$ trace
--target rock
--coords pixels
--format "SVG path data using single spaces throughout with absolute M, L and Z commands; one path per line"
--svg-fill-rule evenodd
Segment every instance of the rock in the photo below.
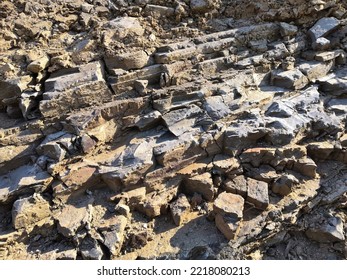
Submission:
M 120 17 L 110 21 L 104 25 L 104 28 L 108 28 L 109 30 L 105 35 L 105 42 L 109 42 L 113 40 L 113 39 L 117 40 L 121 40 L 128 36 L 131 37 L 141 36 L 144 34 L 144 30 L 137 18 L 131 17 Z
M 19 196 L 20 195 L 31 194 L 35 192 L 41 192 L 45 190 L 51 183 L 54 179 L 47 172 L 42 170 L 39 166 L 35 165 L 24 165 L 0 177 L 0 203 L 6 203 Z
M 298 172 L 305 176 L 309 177 L 310 178 L 315 178 L 316 176 L 317 165 L 315 163 L 312 159 L 308 158 L 303 158 L 305 159 L 300 159 L 294 163 L 293 170 Z
M 229 193 L 224 192 L 219 194 L 213 205 L 213 210 L 215 214 L 215 222 L 217 227 L 223 234 L 228 240 L 234 239 L 237 235 L 239 228 L 239 223 L 243 216 L 244 200 L 241 196 Z
M 89 237 L 85 237 L 87 238 L 84 238 L 80 246 L 80 249 L 81 255 L 84 260 L 100 260 L 102 259 L 104 255 L 102 250 L 98 243 L 95 239 Z
M 57 221 L 57 228 L 59 233 L 68 238 L 73 238 L 79 230 L 83 228 L 90 219 L 91 211 L 90 207 L 93 201 L 92 197 L 81 197 L 80 199 L 73 201 L 69 201 L 69 204 L 65 204 L 61 210 L 56 212 L 54 216 Z
M 273 85 L 286 88 L 293 89 L 301 89 L 305 87 L 308 83 L 308 80 L 306 76 L 299 70 L 297 69 L 293 69 L 295 70 L 290 70 L 282 72 L 275 72 L 277 71 L 272 72 L 271 81 Z
M 185 222 L 190 211 L 190 205 L 188 200 L 184 194 L 180 194 L 177 199 L 170 204 L 170 208 L 171 214 L 175 224 L 178 226 L 179 226 Z
M 310 81 L 314 82 L 318 79 L 326 76 L 332 68 L 334 66 L 334 62 L 333 61 L 327 62 L 307 61 L 309 62 L 301 63 L 299 66 L 300 71 L 307 76 L 307 77 Z
M 320 90 L 328 94 L 334 95 L 335 96 L 339 96 L 347 93 L 347 68 L 342 68 L 327 76 L 319 80 L 320 86 Z
M 163 115 L 162 117 L 169 130 L 176 136 L 179 136 L 187 131 L 191 129 L 191 127 L 195 125 L 196 119 L 201 113 L 202 115 L 202 111 L 198 106 L 194 105 L 190 105 L 189 107 L 183 109 L 179 109 L 171 111 L 170 112 Z
M 129 71 L 127 70 L 132 70 L 141 69 L 148 65 L 149 61 L 149 57 L 145 51 L 141 50 L 142 51 L 136 51 L 136 52 L 120 54 L 115 56 L 106 56 L 105 58 L 105 62 L 108 69 L 115 69 L 119 68 Z
M 22 76 L 19 78 L 15 78 L 7 80 L 0 80 L 0 101 L 3 101 L 4 99 L 15 98 L 19 97 L 24 90 L 27 89 L 28 85 L 32 80 L 32 76 Z
M 213 162 L 213 170 L 214 174 L 230 174 L 234 173 L 233 171 L 237 170 L 240 168 L 240 164 L 238 160 L 234 157 L 229 156 L 221 154 L 218 154 L 214 157 Z
M 141 131 L 147 130 L 152 128 L 159 124 L 162 119 L 162 116 L 160 112 L 158 111 L 153 111 L 145 115 L 139 116 L 135 118 L 135 122 L 134 126 L 138 128 Z
M 331 44 L 330 40 L 327 39 L 323 37 L 320 38 L 318 38 L 315 42 L 314 41 L 312 45 L 313 49 L 319 51 L 323 51 L 329 49 L 329 48 Z
M 43 95 L 43 99 L 40 103 L 40 112 L 46 117 L 53 117 L 62 116 L 69 111 L 97 104 L 104 102 L 110 101 L 112 94 L 103 77 L 103 68 L 99 62 L 94 62 L 71 70 L 72 73 L 67 74 L 65 69 L 60 71 L 46 80 L 45 85 L 46 91 Z
M 115 216 L 108 221 L 104 227 L 98 227 L 100 232 L 104 239 L 103 244 L 107 247 L 110 252 L 112 257 L 116 257 L 119 254 L 123 244 L 124 240 L 124 236 L 125 232 L 124 231 L 128 221 L 126 217 L 122 216 Z
M 235 178 L 226 180 L 223 184 L 223 188 L 226 192 L 231 193 L 237 194 L 245 198 L 247 197 L 247 182 L 246 178 L 242 175 L 236 177 Z
M 208 246 L 197 246 L 195 247 L 189 251 L 188 256 L 188 260 L 215 260 L 216 258 L 216 257 L 212 249 Z
M 231 112 L 228 106 L 225 104 L 223 99 L 222 96 L 212 96 L 207 98 L 204 104 L 204 108 L 211 118 L 215 121 L 220 119 L 226 116 Z
M 324 218 L 323 222 L 317 223 L 319 222 L 317 222 L 310 227 L 306 232 L 306 234 L 309 238 L 321 243 L 340 242 L 344 241 L 345 239 L 343 227 L 344 227 L 343 223 L 340 217 L 329 216 L 329 217 Z
M 191 194 L 198 193 L 202 195 L 204 199 L 208 201 L 212 201 L 214 196 L 214 187 L 212 179 L 211 174 L 206 172 L 200 175 L 197 175 L 190 178 L 185 179 L 184 182 L 184 186 L 183 188 L 185 193 Z
M 315 58 L 315 60 L 322 62 L 326 62 L 330 61 L 335 60 L 336 64 L 345 64 L 346 62 L 346 54 L 344 51 L 340 50 L 335 50 L 333 51 L 323 51 L 316 53 Z
M 287 104 L 281 101 L 274 101 L 269 107 L 265 113 L 267 116 L 283 118 L 291 117 L 294 113 L 294 109 L 290 106 L 292 104 Z
M 213 2 L 210 0 L 190 0 L 190 7 L 193 13 L 205 13 L 209 11 L 213 5 Z
M 42 71 L 48 67 L 49 66 L 49 62 L 50 60 L 48 56 L 44 56 L 32 62 L 28 65 L 27 70 L 32 72 L 33 73 L 38 73 Z
M 148 80 L 136 80 L 134 83 L 134 87 L 135 89 L 141 96 L 145 94 L 146 92 L 146 91 L 148 84 Z
M 49 221 L 51 215 L 50 206 L 47 200 L 46 200 L 40 195 L 33 195 L 33 196 L 16 200 L 13 205 L 12 212 L 12 223 L 13 227 L 17 230 L 24 229 L 28 231 L 32 230 L 35 226 L 39 226 L 48 218 Z
M 284 174 L 282 175 L 272 183 L 271 188 L 271 189 L 274 193 L 279 194 L 285 196 L 292 192 L 293 187 L 300 182 L 299 181 L 297 178 L 290 174 Z
M 328 108 L 333 111 L 334 111 L 336 115 L 338 115 L 343 114 L 343 115 L 347 114 L 347 98 L 343 98 L 339 99 L 331 99 L 327 104 Z
M 161 6 L 157 5 L 153 5 L 147 4 L 144 10 L 144 11 L 146 15 L 150 15 L 157 18 L 164 17 L 169 17 L 174 15 L 175 13 L 175 9 L 170 7 Z
M 88 153 L 92 151 L 96 144 L 95 140 L 91 137 L 89 135 L 85 134 L 80 139 L 80 143 L 83 153 L 87 154 Z
M 314 42 L 318 39 L 318 38 L 323 37 L 329 34 L 334 31 L 338 28 L 340 24 L 339 20 L 333 17 L 328 18 L 327 16 L 326 18 L 322 18 L 316 22 L 314 26 L 308 31 L 308 33 L 313 43 Z
M 247 179 L 247 197 L 246 201 L 252 204 L 257 208 L 263 210 L 264 210 L 268 207 L 269 203 L 268 188 L 268 184 L 264 182 L 251 179 Z
M 283 37 L 288 36 L 295 36 L 298 31 L 298 27 L 294 25 L 289 24 L 284 22 L 281 22 L 280 25 L 280 32 Z

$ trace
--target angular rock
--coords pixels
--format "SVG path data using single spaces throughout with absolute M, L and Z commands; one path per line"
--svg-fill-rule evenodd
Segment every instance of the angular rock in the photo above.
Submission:
M 35 165 L 24 165 L 0 177 L 0 203 L 6 203 L 10 201 L 20 195 L 31 194 L 35 192 L 41 192 L 45 190 L 51 183 L 54 179 L 47 172 L 42 170 L 39 166 Z
M 334 65 L 334 61 L 326 62 L 308 61 L 310 62 L 301 63 L 299 66 L 300 71 L 306 75 L 309 80 L 313 82 L 320 78 L 324 77 L 327 75 Z
M 187 198 L 184 194 L 180 194 L 177 199 L 170 204 L 170 208 L 171 214 L 175 224 L 178 226 L 179 226 L 185 222 L 190 211 L 190 207 L 191 209 L 189 202 Z
M 294 25 L 289 24 L 284 22 L 281 22 L 280 25 L 280 32 L 282 36 L 295 36 L 298 31 L 298 27 Z
M 193 13 L 203 13 L 208 12 L 211 8 L 213 4 L 214 3 L 210 0 L 190 0 L 190 7 Z
M 204 174 L 194 176 L 190 178 L 185 179 L 184 182 L 184 186 L 183 188 L 186 193 L 193 195 L 194 193 L 198 193 L 202 195 L 204 199 L 208 201 L 212 201 L 214 196 L 214 187 L 211 175 L 210 173 L 202 173 Z
M 73 238 L 78 231 L 83 228 L 90 219 L 91 203 L 92 205 L 93 199 L 90 197 L 82 197 L 81 199 L 74 201 L 70 201 L 69 204 L 65 204 L 61 210 L 56 212 L 54 216 L 58 223 L 57 228 L 59 233 L 68 238 Z
M 103 252 L 101 248 L 95 239 L 87 237 L 88 238 L 83 239 L 82 244 L 81 242 L 80 249 L 81 255 L 84 260 L 101 260 L 103 257 Z
M 252 204 L 257 208 L 263 210 L 264 210 L 268 207 L 269 203 L 268 188 L 268 184 L 265 182 L 255 180 L 251 179 L 247 179 L 247 196 L 246 201 Z
M 325 17 L 327 18 L 322 18 L 316 22 L 314 26 L 310 29 L 309 29 L 308 33 L 313 43 L 314 42 L 318 39 L 318 38 L 323 37 L 329 34 L 338 28 L 340 24 L 339 20 L 333 17 Z
M 28 65 L 27 70 L 33 73 L 37 73 L 36 74 L 42 71 L 48 67 L 50 61 L 48 56 L 44 56 L 32 62 Z
M 294 176 L 290 174 L 283 174 L 283 175 L 274 181 L 271 186 L 271 189 L 274 193 L 279 194 L 285 196 L 292 192 L 292 188 L 297 184 L 299 183 L 299 180 Z
M 121 40 L 128 36 L 141 36 L 144 34 L 144 30 L 137 18 L 131 17 L 119 17 L 108 22 L 104 27 L 109 29 L 109 31 L 105 33 L 105 42 L 108 42 L 114 40 Z
M 344 231 L 344 225 L 340 217 L 339 217 L 329 216 L 331 217 L 326 217 L 323 221 L 323 222 L 313 224 L 306 232 L 306 234 L 309 238 L 314 240 L 318 242 L 324 243 L 337 242 L 341 242 L 345 240 Z
M 308 79 L 307 78 L 300 70 L 296 69 L 292 70 L 290 70 L 282 72 L 273 72 L 271 78 L 272 84 L 276 86 L 282 87 L 290 89 L 301 89 L 305 87 L 308 83 Z
M 204 106 L 204 108 L 210 117 L 215 121 L 220 119 L 226 116 L 231 113 L 231 111 L 227 105 L 225 104 L 223 99 L 222 96 L 214 96 L 206 98 L 206 100 Z
M 115 56 L 106 56 L 105 58 L 105 62 L 108 69 L 113 69 L 120 68 L 128 71 L 129 70 L 141 69 L 147 65 L 149 61 L 149 57 L 146 52 L 142 51 L 138 51 L 130 53 L 119 54 Z
M 224 181 L 223 185 L 223 189 L 227 192 L 230 193 L 237 194 L 245 198 L 247 197 L 247 179 L 242 175 L 241 175 L 229 180 Z
M 281 101 L 274 101 L 269 107 L 265 113 L 267 116 L 274 117 L 285 118 L 290 117 L 294 114 L 294 110 L 290 105 L 292 104 L 288 104 Z
M 135 118 L 135 122 L 134 126 L 138 128 L 141 131 L 147 130 L 152 128 L 159 124 L 159 123 L 162 119 L 162 116 L 160 112 L 158 111 L 153 111 L 145 115 L 139 116 Z
M 213 162 L 213 172 L 217 174 L 229 174 L 234 173 L 233 171 L 237 170 L 240 168 L 240 164 L 238 160 L 234 157 L 229 156 L 221 154 L 218 154 L 214 157 Z
M 126 217 L 122 216 L 115 216 L 108 221 L 104 227 L 98 227 L 103 237 L 104 238 L 103 243 L 109 250 L 111 254 L 111 256 L 115 257 L 119 254 L 122 247 L 124 241 L 125 229 L 126 226 L 128 221 Z
M 31 229 L 37 225 L 39 226 L 42 221 L 50 217 L 51 214 L 49 202 L 37 194 L 27 198 L 23 198 L 18 200 L 13 204 L 12 213 L 12 221 L 13 227 L 17 230 L 23 229 L 27 230 Z
M 217 227 L 223 234 L 227 239 L 232 240 L 237 236 L 240 224 L 240 220 L 241 220 L 243 216 L 244 200 L 241 196 L 229 193 L 224 192 L 219 194 L 213 205 L 213 211 L 215 214 L 215 222 Z

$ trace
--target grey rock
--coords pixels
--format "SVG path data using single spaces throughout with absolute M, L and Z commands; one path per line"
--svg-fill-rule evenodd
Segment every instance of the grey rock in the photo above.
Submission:
M 293 89 L 301 89 L 305 87 L 308 83 L 309 82 L 307 78 L 300 70 L 296 69 L 292 70 L 290 70 L 281 72 L 277 71 L 273 71 L 271 77 L 271 81 L 273 85 L 286 88 Z
M 120 68 L 128 71 L 129 70 L 141 69 L 148 65 L 149 61 L 149 57 L 145 51 L 141 50 L 142 51 L 136 51 L 136 52 L 120 54 L 113 56 L 106 56 L 105 58 L 105 62 L 108 69 L 113 69 Z
M 227 192 L 237 194 L 245 198 L 247 197 L 247 181 L 243 174 L 232 179 L 227 179 L 229 180 L 224 181 L 223 185 L 223 189 Z
M 204 105 L 204 108 L 207 112 L 210 117 L 215 121 L 220 119 L 226 116 L 231 112 L 228 106 L 225 104 L 222 96 L 214 96 L 206 98 Z
M 162 119 L 162 116 L 160 112 L 158 111 L 153 111 L 149 113 L 148 114 L 136 117 L 134 126 L 138 128 L 141 132 L 142 131 L 153 128 L 154 127 L 159 124 L 159 123 Z
M 292 116 L 294 112 L 294 109 L 289 105 L 291 104 L 287 105 L 286 103 L 279 101 L 274 101 L 269 107 L 265 113 L 265 115 L 272 117 L 287 118 Z
M 344 231 L 344 226 L 341 218 L 339 217 L 330 216 L 324 218 L 323 222 L 318 222 L 318 221 L 309 228 L 306 232 L 306 234 L 309 238 L 322 243 L 339 242 L 341 242 L 345 240 Z
M 184 179 L 183 188 L 184 192 L 191 194 L 197 193 L 202 195 L 204 199 L 208 201 L 212 201 L 214 196 L 214 187 L 211 175 L 210 173 L 202 173 L 204 174 L 194 176 L 185 180 Z
M 191 207 L 187 198 L 184 194 L 180 194 L 177 199 L 170 204 L 170 211 L 175 224 L 178 226 L 185 222 L 190 211 L 190 209 Z
M 268 188 L 268 184 L 264 182 L 251 179 L 247 179 L 247 196 L 246 201 L 247 201 L 252 204 L 257 208 L 263 210 L 264 210 L 268 207 L 269 203 Z
M 281 22 L 280 25 L 280 32 L 282 36 L 295 36 L 298 31 L 298 27 L 294 25 L 289 24 L 284 22 Z
M 279 178 L 275 180 L 271 186 L 272 191 L 277 194 L 283 195 L 284 196 L 289 194 L 290 192 L 291 194 L 292 189 L 295 185 L 299 183 L 299 180 L 294 176 L 290 174 L 284 174 L 279 177 Z
M 347 114 L 347 100 L 346 98 L 342 98 L 338 99 L 334 98 L 327 103 L 327 107 L 331 110 L 335 112 L 338 115 L 342 114 L 345 115 Z
M 313 43 L 314 42 L 319 38 L 327 35 L 332 32 L 338 28 L 340 24 L 339 20 L 333 17 L 325 17 L 327 18 L 322 18 L 316 22 L 314 26 L 308 31 L 308 33 Z
M 299 64 L 299 68 L 302 73 L 305 74 L 310 81 L 315 82 L 317 79 L 325 77 L 333 67 L 334 66 L 334 62 L 333 61 L 323 62 L 312 61 L 308 61 Z
M 192 12 L 197 13 L 203 13 L 207 12 L 211 9 L 213 2 L 210 0 L 190 0 L 190 7 L 192 11 Z
M 331 44 L 330 40 L 327 39 L 323 37 L 318 38 L 316 41 L 314 41 L 312 45 L 313 49 L 319 51 L 323 51 L 329 49 L 329 48 Z
M 81 255 L 84 260 L 100 260 L 102 259 L 104 255 L 102 250 L 100 246 L 96 240 L 92 238 L 88 237 L 86 237 L 82 242 L 79 249 L 80 249 Z

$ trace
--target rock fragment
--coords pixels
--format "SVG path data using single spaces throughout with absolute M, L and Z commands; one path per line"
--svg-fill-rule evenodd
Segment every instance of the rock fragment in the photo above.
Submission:
M 187 198 L 184 194 L 180 194 L 176 200 L 170 204 L 170 208 L 171 214 L 175 224 L 178 226 L 179 226 L 184 223 L 190 211 L 190 206 L 189 202 Z

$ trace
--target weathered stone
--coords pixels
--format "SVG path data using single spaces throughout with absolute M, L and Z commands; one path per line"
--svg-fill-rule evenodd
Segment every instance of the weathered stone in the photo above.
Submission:
M 208 12 L 211 8 L 213 4 L 214 3 L 210 0 L 190 0 L 190 7 L 192 11 L 192 12 L 197 13 L 203 13 Z
M 179 226 L 185 222 L 190 211 L 190 205 L 188 200 L 184 194 L 180 194 L 176 200 L 170 204 L 170 208 L 171 214 L 175 224 L 178 226 Z
M 339 96 L 347 93 L 347 68 L 341 68 L 333 73 L 319 80 L 320 84 L 320 90 L 321 90 L 326 93 L 331 94 L 335 96 Z
M 287 104 L 283 102 L 279 101 L 274 101 L 269 107 L 265 113 L 267 116 L 283 118 L 291 117 L 294 113 L 294 109 L 290 106 L 292 104 Z
M 225 104 L 222 96 L 213 96 L 206 98 L 206 100 L 204 106 L 204 108 L 211 118 L 215 121 L 220 119 L 226 116 L 231 113 L 231 112 L 228 106 Z
M 33 196 L 17 200 L 13 205 L 12 212 L 12 221 L 13 227 L 17 230 L 22 229 L 29 230 L 36 226 L 40 226 L 40 223 L 44 220 L 50 217 L 51 214 L 49 202 L 43 198 L 39 195 L 33 195 Z
M 164 17 L 169 17 L 174 15 L 175 13 L 175 9 L 170 7 L 155 5 L 147 4 L 144 10 L 144 13 L 145 11 L 146 15 L 150 15 L 157 18 Z
M 237 236 L 239 228 L 240 222 L 243 216 L 244 200 L 241 196 L 229 193 L 223 192 L 218 196 L 213 205 L 213 210 L 215 214 L 215 222 L 217 227 L 223 234 L 229 240 L 233 239 Z
M 236 177 L 235 178 L 226 180 L 223 184 L 223 188 L 226 192 L 231 193 L 237 194 L 245 198 L 247 197 L 247 182 L 246 178 L 242 175 Z
M 271 186 L 271 189 L 274 193 L 279 194 L 285 196 L 292 192 L 292 188 L 297 184 L 300 182 L 299 181 L 297 178 L 290 174 L 283 174 L 283 175 L 274 181 Z
M 24 165 L 0 177 L 0 202 L 5 203 L 9 202 L 12 199 L 20 195 L 31 194 L 36 191 L 41 192 L 45 190 L 49 186 L 53 179 L 47 172 L 42 170 L 39 166 L 35 165 Z
M 103 68 L 100 62 L 93 62 L 80 67 L 67 70 L 61 70 L 51 76 L 45 83 L 45 87 L 46 91 L 43 95 L 43 99 L 40 103 L 40 112 L 46 117 L 60 117 L 71 110 L 77 109 L 109 101 L 111 100 L 112 94 L 103 77 Z
M 134 126 L 138 128 L 141 131 L 147 130 L 152 128 L 159 124 L 159 123 L 162 119 L 162 116 L 160 112 L 156 111 L 153 111 L 145 115 L 139 116 L 135 118 L 135 122 Z
M 81 197 L 79 200 L 71 201 L 67 204 L 65 204 L 61 210 L 56 212 L 54 216 L 58 223 L 57 228 L 59 233 L 68 238 L 73 238 L 78 230 L 82 229 L 90 219 L 91 212 L 91 206 L 93 199 L 89 197 Z
M 80 249 L 81 255 L 84 260 L 101 260 L 103 257 L 103 252 L 101 248 L 95 239 L 87 237 L 88 238 L 83 239 L 82 244 L 81 242 Z
M 317 222 L 309 228 L 306 232 L 306 234 L 309 238 L 322 243 L 339 242 L 344 241 L 345 239 L 343 227 L 344 227 L 342 220 L 338 217 L 330 216 L 331 217 L 327 217 L 320 223 Z
M 281 22 L 280 25 L 280 32 L 282 36 L 295 36 L 298 31 L 298 27 L 294 25 L 289 24 L 284 22 Z
M 128 36 L 141 36 L 144 34 L 144 30 L 137 18 L 131 17 L 120 17 L 108 22 L 104 27 L 110 29 L 105 34 L 105 42 L 108 42 L 114 40 L 112 39 L 121 40 Z
M 315 42 L 318 38 L 323 37 L 327 35 L 335 30 L 339 27 L 340 23 L 341 22 L 337 19 L 333 17 L 329 17 L 331 18 L 322 18 L 316 22 L 314 26 L 308 31 L 308 33 L 311 38 L 312 42 Z
M 0 101 L 2 101 L 5 99 L 11 98 L 15 98 L 19 97 L 24 90 L 27 89 L 28 85 L 32 80 L 32 76 L 21 76 L 20 78 L 16 78 L 8 80 L 0 80 Z
M 104 239 L 103 241 L 104 245 L 108 248 L 111 254 L 111 256 L 115 257 L 119 254 L 123 244 L 124 240 L 125 228 L 127 224 L 127 218 L 123 216 L 116 216 L 107 221 L 106 219 L 106 226 L 102 227 L 98 227 Z
M 308 79 L 307 78 L 300 70 L 296 69 L 293 69 L 295 70 L 291 70 L 282 72 L 273 72 L 271 78 L 272 84 L 276 86 L 292 89 L 301 89 L 305 87 L 308 83 Z
M 322 62 L 326 62 L 331 61 L 336 59 L 336 63 L 338 64 L 345 64 L 346 58 L 346 53 L 342 50 L 335 50 L 333 51 L 325 51 L 316 53 L 315 58 L 315 60 Z M 337 62 L 341 60 L 342 61 L 341 63 L 337 63 Z
M 324 62 L 308 61 L 310 62 L 301 63 L 299 66 L 300 71 L 305 74 L 310 81 L 314 82 L 318 79 L 326 76 L 332 68 L 334 66 L 334 62 L 332 61 L 328 62 Z
M 323 37 L 320 38 L 318 38 L 315 42 L 314 41 L 312 45 L 313 49 L 319 51 L 323 51 L 329 49 L 329 48 L 331 44 L 330 40 L 327 39 Z
M 108 69 L 113 69 L 120 68 L 126 70 L 130 70 L 141 69 L 147 65 L 149 61 L 149 57 L 145 51 L 141 50 L 142 51 L 136 51 L 136 52 L 120 54 L 113 56 L 106 56 L 105 58 L 105 62 Z
M 327 104 L 328 108 L 335 112 L 338 115 L 343 114 L 343 115 L 347 114 L 347 100 L 346 98 L 342 98 L 340 99 L 331 99 Z
M 317 165 L 315 163 L 312 159 L 308 158 L 302 158 L 304 159 L 300 159 L 294 163 L 293 170 L 298 172 L 305 176 L 312 178 L 315 178 L 316 176 Z
M 247 202 L 251 203 L 252 204 L 257 208 L 263 210 L 264 210 L 268 207 L 269 203 L 268 188 L 268 184 L 264 182 L 251 179 L 247 179 Z
M 234 157 L 229 156 L 220 154 L 218 154 L 214 157 L 213 162 L 213 169 L 214 173 L 222 174 L 226 174 L 231 173 L 231 172 L 240 168 L 240 164 L 236 158 Z
M 28 65 L 27 70 L 32 72 L 34 73 L 38 73 L 42 71 L 48 67 L 50 61 L 48 56 L 44 56 L 32 62 Z
M 143 95 L 147 92 L 146 91 L 148 84 L 148 80 L 136 80 L 134 83 L 134 87 L 137 92 L 141 95 Z
M 188 178 L 184 180 L 184 192 L 186 192 L 189 194 L 194 194 L 195 192 L 200 194 L 208 201 L 212 201 L 214 196 L 214 187 L 211 175 L 210 173 L 202 173 L 204 174 L 193 176 L 195 177 Z

